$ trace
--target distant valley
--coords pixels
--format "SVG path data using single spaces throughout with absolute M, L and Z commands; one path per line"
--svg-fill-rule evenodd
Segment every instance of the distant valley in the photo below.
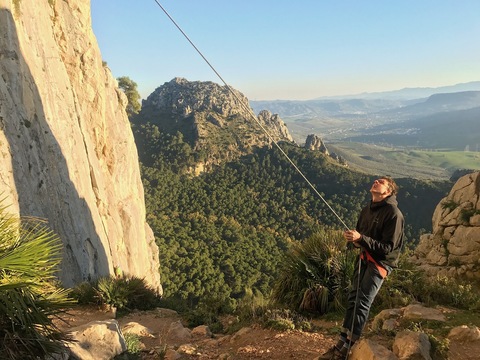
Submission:
M 381 173 L 390 168 L 389 174 L 402 177 L 442 179 L 448 178 L 457 168 L 480 169 L 480 81 L 442 88 L 416 89 L 406 89 L 382 93 L 362 94 L 340 98 L 323 98 L 305 101 L 250 101 L 252 108 L 257 112 L 261 109 L 266 109 L 273 113 L 278 113 L 284 121 L 296 142 L 302 146 L 308 134 L 316 134 L 324 140 L 328 148 L 345 158 L 353 168 L 370 173 Z M 432 156 L 433 152 L 437 152 L 437 156 Z

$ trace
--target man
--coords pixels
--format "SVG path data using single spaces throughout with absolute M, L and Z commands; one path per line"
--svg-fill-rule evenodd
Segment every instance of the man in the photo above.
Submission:
M 361 250 L 356 264 L 351 290 L 349 294 L 347 308 L 340 337 L 336 345 L 318 359 L 348 359 L 349 350 L 359 338 L 369 315 L 370 308 L 385 278 L 397 264 L 403 243 L 404 231 L 404 218 L 397 206 L 396 195 L 398 191 L 398 187 L 393 179 L 389 177 L 382 177 L 374 181 L 370 190 L 372 202 L 361 211 L 355 230 L 348 230 L 343 233 L 348 244 L 352 244 Z

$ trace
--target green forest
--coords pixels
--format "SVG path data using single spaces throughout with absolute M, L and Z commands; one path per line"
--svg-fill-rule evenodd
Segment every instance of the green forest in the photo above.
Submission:
M 140 158 L 147 210 L 147 221 L 153 230 L 160 251 L 161 279 L 165 298 L 177 299 L 192 307 L 207 297 L 223 303 L 235 302 L 248 291 L 268 295 L 286 251 L 293 244 L 303 241 L 318 232 L 327 229 L 344 229 L 343 225 L 323 201 L 313 191 L 301 176 L 275 147 L 260 148 L 231 162 L 219 164 L 212 171 L 196 176 L 191 175 L 191 167 L 206 155 L 194 151 L 192 141 L 179 132 L 170 133 L 147 121 L 138 118 L 132 123 Z M 313 152 L 289 143 L 280 143 L 283 149 L 347 226 L 354 228 L 358 212 L 369 202 L 369 189 L 375 177 L 352 171 L 319 152 Z M 449 182 L 429 182 L 406 178 L 397 180 L 400 187 L 399 206 L 405 215 L 407 243 L 411 245 L 416 243 L 422 233 L 431 232 L 431 220 L 435 207 L 453 185 Z

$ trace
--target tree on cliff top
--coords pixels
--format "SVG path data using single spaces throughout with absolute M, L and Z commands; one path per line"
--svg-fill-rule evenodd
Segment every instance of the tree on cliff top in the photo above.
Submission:
M 125 94 L 127 96 L 128 102 L 126 109 L 127 115 L 130 117 L 135 114 L 138 114 L 141 108 L 140 99 L 140 95 L 137 89 L 137 83 L 132 80 L 128 77 L 123 76 L 117 79 L 119 87 Z

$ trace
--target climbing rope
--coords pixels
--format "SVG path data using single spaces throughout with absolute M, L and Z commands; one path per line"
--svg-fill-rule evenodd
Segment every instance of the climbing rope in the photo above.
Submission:
M 261 123 L 250 107 L 240 100 L 238 96 L 208 60 L 178 24 L 160 3 L 158 0 L 154 0 L 155 2 L 175 26 L 182 34 L 217 76 L 242 107 L 259 126 L 269 139 L 279 150 L 282 154 L 289 162 L 293 167 L 301 176 L 311 188 L 314 192 L 324 203 L 340 222 L 347 231 L 349 228 L 342 219 L 318 191 L 315 187 L 297 166 L 279 145 L 267 130 Z

